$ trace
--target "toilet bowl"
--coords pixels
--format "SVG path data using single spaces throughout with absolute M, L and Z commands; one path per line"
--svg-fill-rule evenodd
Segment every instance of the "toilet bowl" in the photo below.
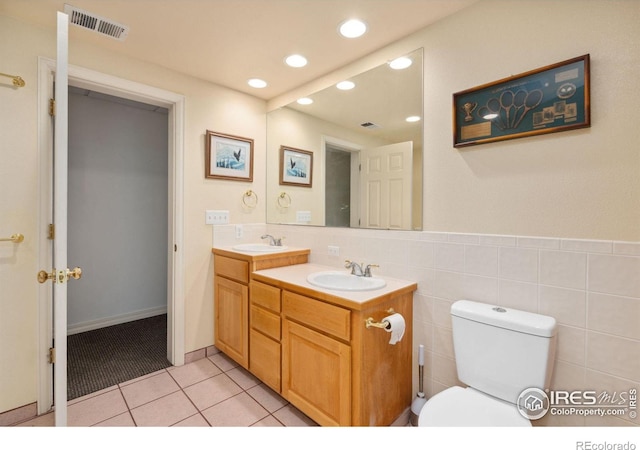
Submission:
M 463 427 L 486 426 L 524 427 L 531 426 L 531 422 L 520 414 L 515 405 L 489 396 L 474 389 L 456 386 L 447 389 L 433 396 L 425 405 L 421 411 L 418 421 L 418 426 L 446 427 L 450 426 Z
M 531 426 L 530 417 L 522 406 L 518 406 L 518 400 L 522 392 L 531 388 L 545 389 L 548 385 L 552 371 L 556 342 L 556 321 L 552 317 L 465 300 L 454 302 L 451 308 L 453 340 L 456 365 L 459 380 L 469 387 L 453 386 L 435 395 L 423 406 L 418 419 L 418 426 Z

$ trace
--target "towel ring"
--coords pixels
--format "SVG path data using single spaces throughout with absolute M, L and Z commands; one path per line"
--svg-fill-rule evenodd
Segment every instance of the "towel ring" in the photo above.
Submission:
M 243 195 L 242 200 L 243 204 L 249 208 L 254 208 L 256 207 L 258 202 L 258 198 L 257 194 L 253 191 L 251 190 L 247 190 Z
M 286 208 L 290 207 L 291 203 L 291 197 L 285 192 L 281 192 L 277 199 L 277 201 L 278 205 L 282 208 Z

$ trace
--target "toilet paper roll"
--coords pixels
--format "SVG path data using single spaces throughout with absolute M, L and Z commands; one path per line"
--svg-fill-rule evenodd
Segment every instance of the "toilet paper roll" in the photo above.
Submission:
M 395 313 L 388 316 L 383 319 L 382 322 L 386 321 L 389 325 L 384 329 L 391 334 L 389 344 L 394 345 L 401 340 L 404 334 L 406 326 L 404 317 L 400 313 Z

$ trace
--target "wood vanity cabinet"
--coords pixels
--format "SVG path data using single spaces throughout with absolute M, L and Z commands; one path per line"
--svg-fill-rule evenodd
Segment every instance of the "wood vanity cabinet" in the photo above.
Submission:
M 250 275 L 253 271 L 304 263 L 308 261 L 309 250 L 295 250 L 275 253 L 259 254 L 244 253 L 215 248 L 211 250 L 214 255 L 214 314 L 215 346 L 246 369 L 250 368 L 249 298 L 250 294 Z M 260 342 L 256 341 L 256 347 Z
M 281 366 L 281 395 L 319 424 L 325 426 L 389 426 L 406 411 L 411 402 L 413 292 L 415 285 L 360 303 L 351 302 L 345 299 L 303 287 L 283 283 L 254 273 L 251 284 L 252 309 L 251 322 L 251 371 L 276 390 L 277 380 L 272 384 L 267 379 L 276 380 L 279 362 Z M 406 323 L 405 337 L 395 345 L 389 345 L 390 334 L 383 329 L 365 326 L 368 317 L 378 322 L 393 311 L 404 315 Z M 259 293 L 262 298 L 280 298 L 281 338 L 278 343 L 277 332 L 269 336 L 265 329 L 277 329 L 276 320 L 278 308 L 271 306 L 265 308 L 256 305 L 255 316 L 253 295 Z M 255 351 L 254 340 L 259 343 L 261 357 Z M 254 330 L 256 326 L 262 331 Z

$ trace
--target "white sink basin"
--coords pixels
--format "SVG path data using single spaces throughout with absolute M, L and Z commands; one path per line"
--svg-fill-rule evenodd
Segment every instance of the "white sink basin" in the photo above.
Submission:
M 285 246 L 272 246 L 268 244 L 260 243 L 248 243 L 246 244 L 239 244 L 232 247 L 232 249 L 240 251 L 253 252 L 277 252 L 286 250 L 289 247 Z
M 330 289 L 350 291 L 366 291 L 379 289 L 387 285 L 384 279 L 373 277 L 363 277 L 352 275 L 348 273 L 335 271 L 324 271 L 310 274 L 307 278 L 308 282 L 315 286 Z

